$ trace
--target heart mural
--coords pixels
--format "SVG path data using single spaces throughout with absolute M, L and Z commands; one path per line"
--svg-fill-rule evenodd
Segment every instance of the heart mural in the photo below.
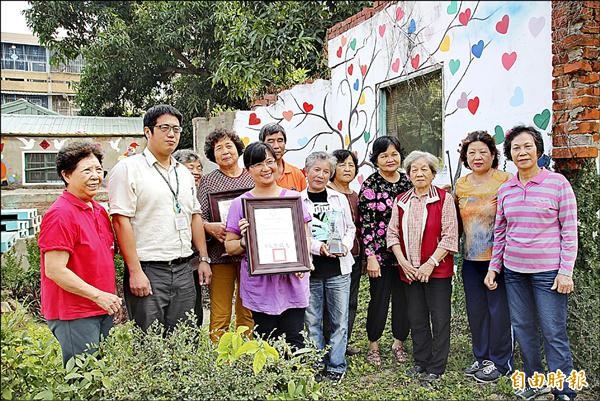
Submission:
M 350 64 L 347 69 L 349 75 L 352 75 L 353 73 L 353 64 Z
M 408 34 L 412 34 L 413 33 L 416 31 L 416 23 L 414 19 L 411 19 L 409 23 L 408 30 L 407 29 Z
M 365 104 L 366 100 L 366 98 L 364 92 L 363 92 L 360 97 L 359 100 L 359 104 L 361 105 Z
M 502 56 L 501 61 L 503 66 L 507 71 L 511 69 L 515 62 L 517 58 L 517 54 L 516 52 L 512 52 L 510 53 L 503 53 Z
M 532 17 L 529 21 L 528 25 L 530 33 L 536 38 L 543 28 L 545 24 L 545 18 L 543 17 Z
M 307 102 L 303 102 L 303 108 L 306 113 L 308 113 L 312 111 L 314 107 L 314 105 Z
M 353 85 L 353 89 L 356 91 L 358 91 L 359 87 L 359 79 L 357 78 L 354 83 Z
M 248 124 L 251 125 L 257 125 L 261 123 L 261 119 L 258 117 L 257 116 L 254 112 L 249 115 L 249 120 Z
M 542 130 L 545 130 L 548 126 L 550 120 L 551 114 L 549 110 L 550 109 L 544 109 L 541 113 L 537 114 L 533 117 L 533 121 L 536 126 Z
M 501 20 L 496 23 L 496 31 L 501 34 L 506 34 L 508 30 L 509 22 L 509 17 L 508 15 L 504 15 Z
M 447 13 L 450 15 L 454 14 L 458 11 L 458 7 L 457 0 L 452 0 L 448 6 L 447 9 Z
M 357 43 L 356 38 L 354 38 L 350 41 L 349 46 L 352 50 L 355 50 L 356 49 L 356 45 Z
M 291 110 L 287 110 L 282 113 L 283 118 L 287 121 L 291 121 L 294 115 L 294 112 Z
M 243 146 L 247 146 L 250 142 L 250 138 L 246 136 L 245 136 L 241 138 L 240 138 L 242 142 L 245 145 Z
M 447 35 L 446 35 L 441 42 L 439 47 L 440 51 L 445 52 L 447 52 L 450 48 L 450 37 Z
M 337 49 L 336 54 L 338 58 L 341 58 L 342 57 L 343 49 L 341 46 Z
M 304 146 L 308 143 L 309 139 L 308 137 L 304 136 L 305 137 L 298 138 L 297 141 L 298 145 L 303 146 Z
M 363 64 L 364 65 L 360 65 L 361 74 L 364 76 L 366 75 L 368 68 L 368 66 Z
M 517 86 L 515 89 L 513 94 L 509 102 L 511 106 L 516 107 L 522 105 L 524 101 L 524 97 L 523 92 L 521 88 Z
M 474 98 L 468 100 L 467 106 L 469 111 L 470 111 L 474 116 L 477 111 L 480 103 L 479 97 L 475 96 Z
M 476 44 L 472 45 L 471 49 L 472 53 L 476 58 L 480 58 L 482 54 L 484 48 L 484 44 L 483 40 L 479 40 Z
M 398 58 L 397 57 L 393 63 L 392 62 L 391 68 L 393 72 L 397 73 L 399 71 L 400 65 L 400 59 Z
M 403 9 L 399 7 L 396 10 L 395 17 L 396 15 L 396 21 L 397 21 L 401 20 L 404 16 L 405 14 Z
M 459 21 L 462 25 L 466 26 L 468 23 L 471 17 L 471 10 L 472 9 L 468 8 L 466 10 L 460 13 L 459 14 Z
M 338 132 L 339 131 L 341 131 L 343 127 L 343 123 L 342 120 L 340 120 L 337 125 Z
M 368 143 L 370 139 L 370 132 L 366 131 L 364 132 L 363 133 L 363 139 L 365 143 Z
M 415 56 L 411 58 L 411 66 L 416 70 L 419 66 L 420 60 L 420 56 L 421 55 L 417 54 Z
M 456 59 L 451 59 L 449 62 L 449 69 L 452 75 L 453 75 L 457 72 L 460 67 L 460 60 Z
M 494 139 L 496 144 L 498 145 L 503 143 L 505 139 L 505 136 L 503 128 L 499 125 L 496 125 L 495 130 Z
M 460 97 L 457 101 L 456 104 L 458 109 L 463 109 L 467 107 L 467 100 L 468 102 L 467 94 L 464 92 L 462 92 Z
M 381 24 L 378 28 L 379 35 L 382 37 L 384 36 L 386 30 L 386 26 L 384 23 L 382 26 Z
M 347 43 L 347 37 L 344 35 L 342 35 L 341 38 L 341 46 L 345 46 Z

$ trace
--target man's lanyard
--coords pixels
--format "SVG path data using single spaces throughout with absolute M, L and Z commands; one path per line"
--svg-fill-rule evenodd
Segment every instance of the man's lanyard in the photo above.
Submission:
M 178 174 L 177 173 L 176 166 L 174 167 L 177 186 L 177 190 L 175 192 L 173 189 L 169 181 L 160 171 L 156 165 L 157 164 L 153 164 L 153 166 L 166 183 L 174 197 L 175 203 L 175 213 L 178 213 L 177 214 L 181 212 L 181 208 L 178 200 L 179 186 Z

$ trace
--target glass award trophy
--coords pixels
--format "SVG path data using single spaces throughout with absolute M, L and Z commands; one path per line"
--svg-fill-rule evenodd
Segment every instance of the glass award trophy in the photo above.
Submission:
M 327 242 L 328 250 L 331 254 L 338 255 L 345 255 L 346 251 L 342 242 L 342 237 L 338 223 L 339 217 L 341 217 L 341 213 L 338 211 L 329 211 L 329 234 Z

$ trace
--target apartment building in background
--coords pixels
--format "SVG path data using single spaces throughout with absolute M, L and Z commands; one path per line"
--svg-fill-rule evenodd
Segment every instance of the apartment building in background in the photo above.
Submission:
M 31 103 L 47 108 L 62 115 L 73 116 L 78 114 L 78 109 L 74 102 L 75 90 L 74 84 L 79 82 L 84 62 L 81 57 L 59 66 L 50 66 L 51 51 L 40 45 L 37 37 L 32 35 L 1 32 L 1 103 L 3 104 L 20 99 L 24 99 Z

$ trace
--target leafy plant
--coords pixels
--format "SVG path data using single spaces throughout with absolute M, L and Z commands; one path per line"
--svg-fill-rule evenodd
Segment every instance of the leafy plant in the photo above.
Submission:
M 253 361 L 252 365 L 255 376 L 260 373 L 268 360 L 275 362 L 279 361 L 279 354 L 275 348 L 262 339 L 258 339 L 248 340 L 244 334 L 250 328 L 246 326 L 239 326 L 235 332 L 228 332 L 223 334 L 219 341 L 217 349 L 218 356 L 216 362 L 219 364 L 226 363 L 231 364 L 238 360 L 246 355 L 253 355 Z

